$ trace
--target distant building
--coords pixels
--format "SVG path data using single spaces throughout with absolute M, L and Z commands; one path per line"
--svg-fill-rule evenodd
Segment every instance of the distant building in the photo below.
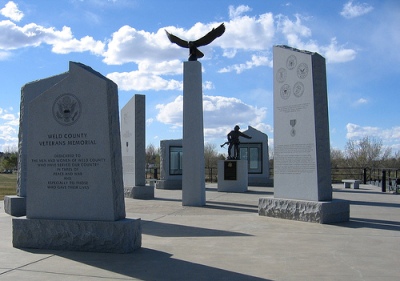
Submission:
M 267 135 L 249 126 L 247 130 L 242 132 L 251 137 L 253 139 L 248 139 L 240 137 L 239 153 L 240 159 L 248 161 L 248 186 L 273 186 L 273 181 L 269 177 L 269 160 L 268 139 Z M 157 181 L 156 186 L 157 189 L 182 189 L 182 139 L 178 139 L 176 140 L 164 140 L 160 141 L 160 180 Z
M 273 186 L 273 181 L 269 177 L 269 157 L 268 140 L 268 136 L 252 127 L 248 125 L 248 129 L 242 132 L 252 138 L 248 139 L 241 137 L 238 139 L 240 140 L 239 151 L 240 159 L 244 160 L 248 160 L 248 186 Z

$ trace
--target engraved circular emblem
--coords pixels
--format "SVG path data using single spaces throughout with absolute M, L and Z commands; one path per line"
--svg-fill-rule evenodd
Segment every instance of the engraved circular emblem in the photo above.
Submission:
M 287 99 L 290 97 L 291 91 L 290 86 L 288 84 L 284 84 L 281 88 L 280 90 L 280 94 L 281 98 L 286 100 Z
M 53 116 L 58 123 L 65 126 L 69 126 L 75 123 L 79 119 L 81 112 L 81 104 L 77 97 L 73 94 L 65 93 L 67 94 L 60 95 L 55 101 L 52 108 Z
M 287 74 L 286 69 L 282 68 L 278 69 L 278 70 L 276 74 L 276 77 L 277 81 L 281 83 L 285 81 L 287 76 Z
M 297 59 L 294 55 L 290 55 L 288 58 L 286 63 L 286 67 L 290 70 L 294 69 L 297 65 Z
M 300 82 L 296 82 L 293 87 L 293 94 L 297 97 L 301 97 L 303 95 L 304 91 L 304 85 L 303 83 L 299 81 Z
M 308 65 L 305 63 L 300 63 L 298 67 L 297 68 L 297 75 L 300 79 L 304 79 L 308 74 Z

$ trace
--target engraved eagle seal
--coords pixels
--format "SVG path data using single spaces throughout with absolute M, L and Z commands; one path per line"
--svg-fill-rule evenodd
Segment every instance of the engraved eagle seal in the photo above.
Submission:
M 81 112 L 81 104 L 78 98 L 74 94 L 66 93 L 59 96 L 55 101 L 52 108 L 53 114 L 54 119 L 60 124 L 64 126 L 69 126 L 75 123 L 79 119 Z

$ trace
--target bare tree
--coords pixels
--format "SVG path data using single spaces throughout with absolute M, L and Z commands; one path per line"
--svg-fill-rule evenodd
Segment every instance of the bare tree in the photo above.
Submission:
M 345 156 L 343 152 L 339 149 L 331 148 L 330 152 L 331 160 L 331 166 L 334 167 L 338 167 L 342 166 L 342 168 L 345 164 Z
M 206 143 L 204 147 L 205 166 L 208 168 L 217 167 L 217 163 L 219 158 L 218 155 L 217 149 L 215 144 L 210 143 Z
M 146 148 L 146 166 L 149 167 L 149 166 L 158 167 L 160 163 L 160 153 L 159 148 L 156 148 L 153 144 L 149 144 Z
M 352 166 L 366 167 L 375 168 L 381 164 L 386 160 L 389 159 L 392 153 L 392 149 L 390 147 L 384 148 L 381 141 L 382 140 L 367 136 L 359 140 L 348 140 L 347 144 L 345 149 L 348 163 Z

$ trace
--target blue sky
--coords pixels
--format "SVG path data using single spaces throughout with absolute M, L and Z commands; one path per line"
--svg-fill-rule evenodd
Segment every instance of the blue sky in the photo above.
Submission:
M 18 139 L 18 125 L 21 87 L 26 83 L 68 71 L 68 61 L 84 63 L 116 82 L 119 88 L 119 105 L 121 109 L 136 94 L 146 94 L 146 143 L 158 147 L 160 139 L 182 139 L 182 62 L 187 60 L 188 51 L 169 42 L 163 29 L 188 40 L 197 39 L 224 21 L 226 28 L 225 34 L 200 50 L 206 55 L 201 60 L 203 71 L 204 115 L 205 141 L 219 145 L 225 141 L 227 133 L 238 123 L 244 131 L 249 125 L 269 135 L 270 148 L 273 148 L 273 108 L 272 45 L 285 45 L 318 53 L 326 57 L 331 147 L 343 150 L 348 140 L 370 136 L 382 140 L 383 144 L 393 148 L 393 152 L 400 151 L 400 4 L 399 0 L 323 1 L 300 0 L 294 1 L 253 0 L 227 1 L 204 0 L 200 1 L 114 0 L 6 1 L 0 0 L 0 151 L 16 150 Z

